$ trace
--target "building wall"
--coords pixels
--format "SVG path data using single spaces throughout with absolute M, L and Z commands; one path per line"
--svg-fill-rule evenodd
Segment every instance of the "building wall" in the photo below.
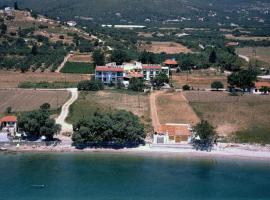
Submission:
M 118 83 L 116 82 L 123 79 L 123 72 L 106 72 L 102 71 L 102 72 L 97 71 L 95 77 L 96 80 L 100 80 L 101 81 L 105 84 L 110 84 L 111 82 L 116 83 Z

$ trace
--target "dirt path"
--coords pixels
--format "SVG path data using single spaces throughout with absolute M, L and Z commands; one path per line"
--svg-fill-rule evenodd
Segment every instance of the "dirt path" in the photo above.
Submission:
M 77 88 L 70 88 L 72 89 L 67 89 L 70 93 L 71 91 L 71 97 L 62 107 L 61 113 L 56 120 L 56 123 L 62 125 L 60 134 L 67 133 L 71 133 L 73 132 L 73 128 L 72 124 L 70 124 L 65 121 L 68 116 L 69 112 L 69 108 L 78 98 L 78 92 Z
M 251 61 L 250 60 L 250 58 L 244 55 L 240 55 L 240 53 L 238 56 L 243 59 L 247 62 Z
M 61 70 L 64 66 L 71 56 L 71 54 L 68 54 L 64 59 L 63 61 L 59 66 L 55 72 L 58 73 L 60 73 Z
M 151 113 L 152 125 L 154 129 L 154 131 L 158 131 L 157 130 L 160 126 L 160 122 L 158 116 L 157 108 L 156 106 L 156 102 L 157 96 L 161 94 L 162 93 L 164 92 L 162 91 L 155 91 L 150 94 L 150 107 Z

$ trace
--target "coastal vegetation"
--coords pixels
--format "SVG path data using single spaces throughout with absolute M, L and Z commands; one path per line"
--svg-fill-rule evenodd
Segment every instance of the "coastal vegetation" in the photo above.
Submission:
M 98 80 L 96 80 L 93 78 L 90 80 L 82 81 L 78 83 L 77 87 L 79 91 L 96 91 L 103 90 L 104 88 L 104 86 L 102 82 Z
M 139 118 L 130 112 L 119 110 L 120 111 L 103 112 L 96 112 L 91 116 L 87 116 L 74 124 L 74 129 L 75 131 L 72 137 L 73 143 L 77 148 L 85 147 L 89 146 L 100 147 L 130 147 L 137 146 L 144 143 L 145 134 L 143 125 L 140 121 Z
M 38 88 L 42 89 L 42 88 L 46 89 L 45 88 L 51 89 L 68 88 L 72 88 L 77 87 L 78 84 L 77 83 L 67 82 L 48 82 L 42 81 L 44 82 L 21 82 L 18 86 L 18 88 L 23 88 L 27 89 L 32 88 Z
M 49 113 L 50 105 L 47 103 L 41 106 L 39 110 L 22 113 L 19 115 L 18 120 L 18 126 L 20 130 L 25 132 L 28 138 L 28 139 L 33 140 L 39 139 L 41 136 L 45 136 L 47 141 L 48 140 L 52 140 L 54 135 L 58 133 L 60 130 L 60 126 L 55 123 L 55 120 L 50 118 L 50 111 Z

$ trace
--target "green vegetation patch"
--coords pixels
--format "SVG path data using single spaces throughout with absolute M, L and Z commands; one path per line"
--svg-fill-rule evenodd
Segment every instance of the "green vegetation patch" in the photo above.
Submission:
M 236 142 L 241 143 L 249 143 L 266 144 L 270 144 L 270 126 L 261 125 L 251 126 L 250 128 L 238 131 L 234 134 L 234 138 Z
M 18 85 L 19 88 L 47 88 L 51 89 L 64 88 L 75 88 L 77 87 L 77 83 L 73 82 L 75 83 L 67 82 L 35 82 L 37 83 L 33 82 L 23 82 Z
M 72 73 L 89 74 L 93 74 L 95 71 L 94 65 L 90 63 L 74 62 L 67 62 L 63 68 L 62 68 L 61 72 L 64 73 Z

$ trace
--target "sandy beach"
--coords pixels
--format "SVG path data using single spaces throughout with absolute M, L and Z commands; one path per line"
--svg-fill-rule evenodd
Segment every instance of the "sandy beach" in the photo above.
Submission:
M 45 152 L 51 153 L 49 152 L 78 153 L 96 153 L 100 152 L 105 153 L 132 153 L 147 154 L 170 155 L 178 155 L 188 157 L 213 157 L 213 158 L 217 157 L 221 157 L 230 159 L 230 158 L 234 159 L 237 158 L 269 160 L 270 162 L 270 145 L 266 146 L 253 145 L 243 144 L 220 144 L 214 148 L 211 152 L 202 151 L 198 151 L 192 148 L 182 148 L 181 146 L 177 147 L 159 146 L 146 145 L 135 148 L 114 149 L 102 148 L 86 148 L 81 150 L 69 145 L 60 145 L 54 146 L 39 146 L 35 145 L 31 146 L 27 145 L 23 145 L 18 147 L 14 146 L 6 147 L 5 151 L 12 152 Z

